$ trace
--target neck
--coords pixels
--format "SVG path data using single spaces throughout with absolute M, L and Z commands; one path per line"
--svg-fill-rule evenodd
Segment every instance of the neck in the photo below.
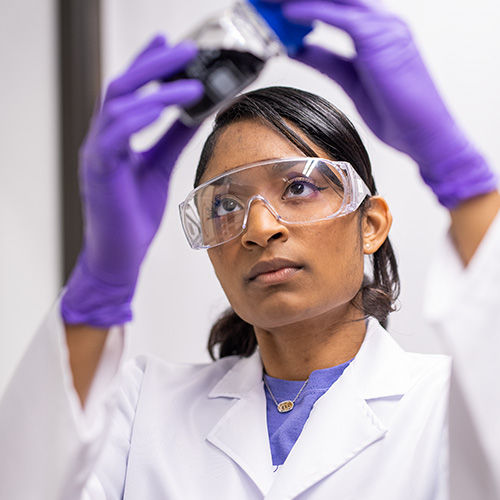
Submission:
M 272 377 L 289 380 L 307 380 L 312 371 L 336 366 L 352 359 L 357 353 L 364 339 L 366 331 L 366 326 L 359 311 L 353 311 L 343 317 L 341 321 L 332 320 L 331 315 L 325 315 L 290 325 L 269 329 L 254 327 L 265 371 Z

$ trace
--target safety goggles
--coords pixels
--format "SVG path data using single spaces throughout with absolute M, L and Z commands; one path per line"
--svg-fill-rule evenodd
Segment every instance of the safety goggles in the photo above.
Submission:
M 192 191 L 179 206 L 182 225 L 187 238 L 193 249 L 208 249 L 230 241 L 243 233 L 247 227 L 250 210 L 253 203 L 263 203 L 276 219 L 285 224 L 306 224 L 340 217 L 355 211 L 370 192 L 363 180 L 349 163 L 319 158 L 297 157 L 264 161 L 243 166 L 227 171 L 202 184 Z

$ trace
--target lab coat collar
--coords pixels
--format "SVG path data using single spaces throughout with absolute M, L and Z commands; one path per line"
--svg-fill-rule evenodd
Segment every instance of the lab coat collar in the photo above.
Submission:
M 280 500 L 286 498 L 295 498 L 308 489 L 352 460 L 377 441 L 383 439 L 388 430 L 370 408 L 369 400 L 388 398 L 396 404 L 397 397 L 405 393 L 411 387 L 412 382 L 405 364 L 406 354 L 380 325 L 376 320 L 370 320 L 367 325 L 367 332 L 361 348 L 356 357 L 342 375 L 315 405 L 300 436 L 276 478 L 265 500 Z
M 208 441 L 217 447 L 237 463 L 253 481 L 260 490 L 263 496 L 268 492 L 273 483 L 272 464 L 267 428 L 266 402 L 262 379 L 263 367 L 258 351 L 249 358 L 243 358 L 235 364 L 215 386 L 209 394 L 209 398 L 234 398 L 239 399 L 222 417 L 215 425 L 207 436 Z
M 268 499 L 293 498 L 347 463 L 375 442 L 383 438 L 387 429 L 370 408 L 368 400 L 402 395 L 411 387 L 413 377 L 406 365 L 407 355 L 375 320 L 369 320 L 365 339 L 356 357 L 338 380 L 316 404 L 298 440 L 278 474 L 272 475 L 272 461 L 267 430 L 265 394 L 262 381 L 263 367 L 258 350 L 252 357 L 240 359 L 214 387 L 208 398 L 235 398 L 239 400 L 219 420 L 208 435 L 208 440 L 235 461 L 250 477 Z
M 240 359 L 221 379 L 214 387 L 210 393 L 208 398 L 227 397 L 240 399 L 257 386 L 262 387 L 263 367 L 258 348 L 256 352 L 249 357 Z
M 404 351 L 381 325 L 374 319 L 368 319 L 367 324 L 367 331 L 361 347 L 355 358 L 344 373 L 343 378 L 349 378 L 360 396 L 366 400 L 401 395 L 405 394 L 413 382 L 412 372 L 408 364 L 408 356 L 413 356 Z M 223 377 L 214 387 L 209 395 L 210 398 L 229 397 L 240 399 L 249 391 L 257 386 L 262 387 L 262 380 L 263 366 L 258 349 L 253 355 L 247 358 L 241 358 Z
M 411 354 L 405 352 L 382 326 L 374 318 L 367 321 L 367 331 L 362 345 L 358 353 L 346 371 L 348 377 L 360 396 L 366 400 L 402 395 L 406 393 L 415 380 L 408 362 Z

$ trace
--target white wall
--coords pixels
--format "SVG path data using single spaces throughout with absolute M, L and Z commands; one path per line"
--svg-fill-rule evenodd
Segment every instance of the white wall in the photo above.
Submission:
M 59 267 L 58 164 L 57 141 L 56 9 L 56 0 L 24 0 L 20 2 L 0 2 L 0 9 L 0 290 L 0 394 L 33 333 L 56 296 L 60 283 Z
M 184 239 L 178 218 L 177 205 L 190 189 L 199 152 L 210 125 L 206 124 L 181 158 L 171 188 L 167 216 L 145 264 L 136 298 L 133 346 L 135 352 L 153 352 L 168 359 L 199 361 L 206 359 L 205 346 L 209 328 L 214 318 L 225 306 L 225 300 L 204 252 L 190 250 Z M 477 0 L 474 4 L 461 0 L 390 0 L 389 4 L 403 15 L 413 27 L 423 53 L 446 100 L 457 118 L 494 164 L 498 166 L 498 141 L 495 136 L 500 127 L 498 87 L 500 66 L 497 50 L 500 45 L 500 32 L 494 24 L 500 16 L 500 4 L 495 0 Z M 399 257 L 403 287 L 400 311 L 391 318 L 390 331 L 406 348 L 425 352 L 439 350 L 439 344 L 426 328 L 421 316 L 421 305 L 425 272 L 429 260 L 448 224 L 447 214 L 435 201 L 433 196 L 421 182 L 415 167 L 410 160 L 380 143 L 364 126 L 349 100 L 334 83 L 312 70 L 286 59 L 279 59 L 269 65 L 253 87 L 282 84 L 300 87 L 320 94 L 331 100 L 348 113 L 361 130 L 372 158 L 379 190 L 388 199 L 395 217 L 391 236 Z M 160 0 L 104 0 L 104 71 L 106 78 L 124 68 L 132 56 L 155 32 L 166 32 L 176 42 L 208 15 L 231 3 L 227 0 L 171 2 Z M 345 39 L 329 32 L 334 45 L 344 46 Z

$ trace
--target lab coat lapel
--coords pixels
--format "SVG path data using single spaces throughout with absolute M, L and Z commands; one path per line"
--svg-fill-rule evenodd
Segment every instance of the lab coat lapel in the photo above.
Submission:
M 227 397 L 239 400 L 220 418 L 210 432 L 207 438 L 210 442 L 237 463 L 253 481 L 261 491 L 264 496 L 270 488 L 273 480 L 272 471 L 272 462 L 267 429 L 266 412 L 266 403 L 262 380 L 263 367 L 258 352 L 249 358 L 243 358 L 226 374 L 210 393 L 209 398 Z
M 341 377 L 326 395 L 317 402 L 299 438 L 279 473 L 267 498 L 271 500 L 287 498 L 294 498 L 327 476 L 333 473 L 384 436 L 387 430 L 376 418 L 364 400 L 354 393 L 352 386 Z
M 401 367 L 404 362 L 404 352 L 377 322 L 370 321 L 366 337 L 362 347 L 355 359 L 340 378 L 315 405 L 301 434 L 285 463 L 281 468 L 266 499 L 273 500 L 296 497 L 315 484 L 345 465 L 370 446 L 384 437 L 387 429 L 370 408 L 369 400 L 403 394 L 408 389 L 409 381 Z

